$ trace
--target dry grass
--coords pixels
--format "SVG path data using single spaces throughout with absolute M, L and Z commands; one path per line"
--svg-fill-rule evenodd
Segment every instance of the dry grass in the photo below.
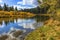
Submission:
M 35 14 L 27 12 L 21 12 L 9 11 L 11 12 L 4 11 L 0 11 L 0 17 L 4 17 L 2 16 L 7 17 L 5 16 L 10 17 L 8 16 L 12 17 L 16 17 L 25 18 L 29 18 L 35 16 Z

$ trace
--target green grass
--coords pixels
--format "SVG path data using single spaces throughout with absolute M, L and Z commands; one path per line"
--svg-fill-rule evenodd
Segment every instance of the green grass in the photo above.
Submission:
M 25 37 L 25 40 L 60 40 L 60 36 L 59 36 L 60 35 L 60 30 L 59 30 L 60 29 L 60 26 L 53 26 L 53 27 L 50 26 L 43 26 L 33 31 L 33 32 L 30 33 Z M 53 28 L 53 27 L 55 27 Z M 55 31 L 55 30 L 57 30 Z

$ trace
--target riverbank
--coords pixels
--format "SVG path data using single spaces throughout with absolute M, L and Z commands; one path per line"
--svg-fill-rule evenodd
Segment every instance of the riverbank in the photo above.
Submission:
M 45 25 L 43 25 L 43 26 L 38 28 L 31 32 L 26 36 L 24 40 L 60 40 L 60 35 L 59 37 L 60 33 L 60 21 L 52 19 L 50 19 L 46 21 Z
M 6 11 L 0 11 L 0 18 L 14 18 L 12 17 L 19 18 L 30 18 L 35 16 L 37 14 L 35 14 L 28 12 L 23 12 L 11 11 L 10 12 Z

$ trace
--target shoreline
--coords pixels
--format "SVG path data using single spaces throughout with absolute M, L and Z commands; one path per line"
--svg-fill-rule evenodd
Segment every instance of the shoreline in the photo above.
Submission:
M 0 18 L 14 18 L 12 17 L 21 18 L 30 18 L 35 16 L 37 15 L 32 13 L 26 12 L 19 12 L 9 11 L 11 12 L 5 11 L 0 11 Z

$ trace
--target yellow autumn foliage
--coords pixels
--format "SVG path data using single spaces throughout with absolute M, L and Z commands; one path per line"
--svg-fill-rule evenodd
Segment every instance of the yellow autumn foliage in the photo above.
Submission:
M 0 11 L 0 18 L 1 16 L 5 16 L 9 17 L 7 16 L 15 17 L 24 18 L 28 18 L 36 16 L 35 15 L 35 14 L 28 12 L 21 12 L 9 11 L 11 12 L 5 11 Z

